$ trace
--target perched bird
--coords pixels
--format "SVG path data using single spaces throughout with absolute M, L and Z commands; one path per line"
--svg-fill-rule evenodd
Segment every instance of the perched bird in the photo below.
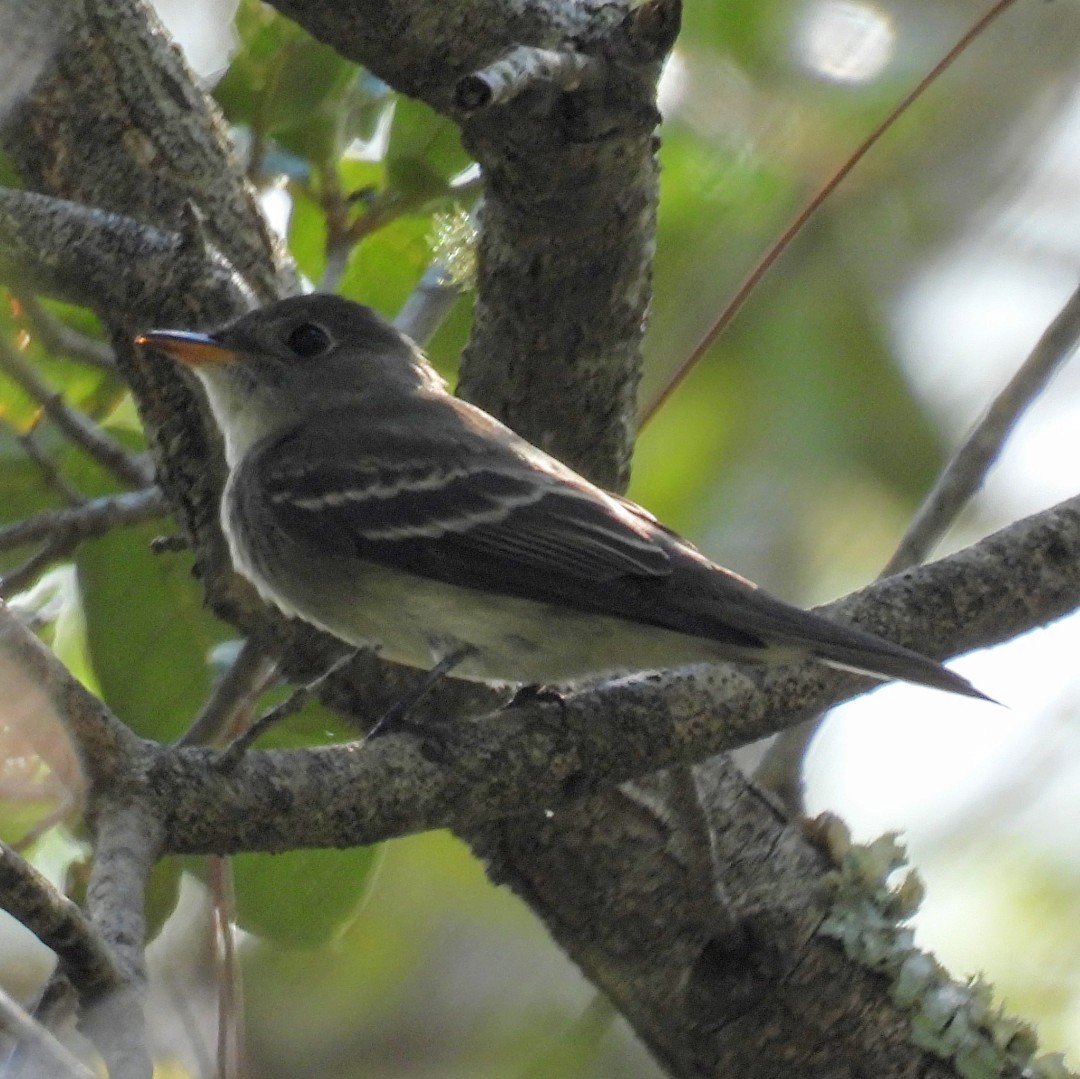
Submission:
M 900 679 L 974 697 L 984 696 L 960 676 L 922 655 L 873 635 L 785 604 L 705 556 L 635 503 L 600 489 L 474 406 L 453 397 L 416 345 L 369 308 L 335 296 L 315 294 L 271 303 L 209 334 L 154 330 L 136 339 L 192 368 L 202 382 L 224 441 L 229 472 L 220 515 L 235 567 L 268 602 L 354 645 L 375 644 L 389 660 L 481 681 L 558 684 L 592 681 L 603 675 L 713 661 L 796 662 L 807 658 L 885 679 Z

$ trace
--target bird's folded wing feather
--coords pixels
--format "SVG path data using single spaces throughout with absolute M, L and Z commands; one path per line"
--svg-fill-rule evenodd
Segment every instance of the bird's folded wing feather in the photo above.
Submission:
M 530 447 L 526 458 L 513 446 L 491 441 L 469 430 L 430 435 L 383 422 L 352 422 L 344 415 L 298 430 L 260 452 L 253 463 L 264 508 L 276 526 L 294 538 L 396 568 L 456 584 L 548 602 L 571 602 L 570 597 L 623 577 L 657 578 L 670 573 L 670 557 L 657 538 L 658 527 L 644 511 L 589 485 Z

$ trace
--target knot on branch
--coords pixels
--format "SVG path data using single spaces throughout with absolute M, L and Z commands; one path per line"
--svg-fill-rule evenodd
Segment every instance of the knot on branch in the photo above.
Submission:
M 557 51 L 528 46 L 517 46 L 491 65 L 461 78 L 455 86 L 454 100 L 457 107 L 467 114 L 508 102 L 532 86 L 548 86 L 564 92 L 577 90 L 587 81 L 598 77 L 602 65 L 596 59 L 570 49 Z

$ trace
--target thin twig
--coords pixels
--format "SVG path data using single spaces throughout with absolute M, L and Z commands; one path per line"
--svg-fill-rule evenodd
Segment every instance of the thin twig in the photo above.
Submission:
M 36 297 L 16 291 L 15 296 L 33 336 L 37 337 L 50 353 L 58 353 L 112 374 L 117 374 L 114 350 L 106 343 L 69 327 L 45 308 Z
M 264 646 L 253 637 L 248 637 L 226 672 L 218 679 L 201 711 L 184 734 L 177 741 L 177 745 L 212 745 L 233 728 L 235 717 L 241 712 L 252 708 L 257 698 L 274 681 L 277 664 L 266 654 Z
M 14 435 L 26 454 L 38 467 L 46 486 L 55 491 L 70 505 L 76 505 L 85 501 L 84 497 L 65 477 L 58 466 L 39 444 L 36 435 L 40 421 L 36 421 L 29 429 L 23 432 L 15 430 Z
M 962 509 L 982 485 L 1013 429 L 1029 406 L 1034 402 L 1053 376 L 1074 352 L 1080 339 L 1080 291 L 1078 287 L 1040 338 L 1033 350 L 972 431 L 944 470 L 912 520 L 895 552 L 881 573 L 886 576 L 922 562 L 953 523 Z
M 229 860 L 225 857 L 213 855 L 209 857 L 210 885 L 213 898 L 213 913 L 215 932 L 215 964 L 218 988 L 217 1074 L 220 1079 L 234 1079 L 246 1073 L 243 1019 L 244 1009 L 243 974 L 236 948 L 236 906 L 233 876 Z
M 65 435 L 107 470 L 129 485 L 142 487 L 152 482 L 154 477 L 152 464 L 146 455 L 133 454 L 81 412 L 68 406 L 57 391 L 53 390 L 6 340 L 0 338 L 0 370 L 10 378 L 39 405 Z
M 25 1060 L 31 1062 L 42 1071 L 47 1064 L 50 1074 L 59 1079 L 96 1079 L 95 1073 L 85 1066 L 41 1023 L 28 1014 L 0 987 L 0 1026 L 14 1038 Z
M 422 346 L 428 342 L 448 315 L 461 293 L 460 289 L 438 261 L 431 263 L 416 286 L 407 298 L 394 320 L 394 325 L 418 344 Z
M 325 671 L 307 684 L 296 687 L 284 701 L 268 710 L 252 722 L 248 728 L 231 742 L 215 761 L 215 767 L 220 771 L 227 773 L 233 770 L 251 745 L 263 734 L 278 723 L 300 711 L 309 700 L 316 696 L 320 689 L 334 676 L 350 664 L 359 653 L 360 649 L 351 649 L 338 659 Z
M 943 470 L 879 577 L 887 577 L 922 562 L 960 515 L 1000 455 L 1017 422 L 1080 343 L 1080 288 L 1076 289 L 1004 389 L 995 398 L 985 414 Z M 806 751 L 824 720 L 824 714 L 779 734 L 765 754 L 755 774 L 754 780 L 777 795 L 794 814 L 803 811 L 802 771 Z
M 59 536 L 74 538 L 76 542 L 103 535 L 117 527 L 136 525 L 165 516 L 169 511 L 169 505 L 162 491 L 156 487 L 144 487 L 139 490 L 94 499 L 75 506 L 45 511 L 20 521 L 0 527 L 0 550 L 6 550 Z
M 451 268 L 452 257 L 444 256 L 433 259 L 393 320 L 395 327 L 423 347 L 430 340 L 449 314 L 463 290 L 470 286 L 472 274 L 468 271 L 463 274 Z M 474 238 L 479 225 L 479 218 L 482 211 L 482 198 L 475 203 L 464 222 Z
M 323 271 L 318 284 L 318 292 L 335 292 L 340 284 L 348 265 L 355 241 L 351 240 L 347 235 L 343 235 L 335 241 L 326 243 L 326 258 Z
M 133 525 L 162 516 L 168 512 L 168 505 L 162 492 L 155 486 L 136 491 L 100 498 L 71 507 L 47 511 L 0 528 L 0 550 L 5 550 L 44 540 L 38 551 L 0 578 L 0 596 L 10 596 L 28 586 L 46 566 L 69 555 L 86 539 L 102 535 L 116 527 Z
M 0 598 L 10 598 L 26 589 L 38 578 L 45 568 L 55 562 L 65 558 L 70 554 L 74 546 L 59 538 L 51 538 L 43 544 L 39 550 L 9 571 L 0 577 Z
M 855 167 L 908 109 L 997 17 L 1013 4 L 1016 0 L 997 0 L 958 40 L 918 83 L 900 101 L 870 133 L 843 164 L 799 212 L 739 286 L 733 297 L 691 353 L 668 379 L 661 390 L 642 412 L 639 419 L 639 429 L 643 428 L 657 413 L 733 319 L 765 274 L 788 247 L 809 219 Z

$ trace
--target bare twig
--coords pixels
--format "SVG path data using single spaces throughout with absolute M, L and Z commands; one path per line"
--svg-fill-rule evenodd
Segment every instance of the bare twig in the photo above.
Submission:
M 101 465 L 127 484 L 142 487 L 153 481 L 154 473 L 152 464 L 147 456 L 132 454 L 81 412 L 67 405 L 60 394 L 45 383 L 37 373 L 7 341 L 0 339 L 0 370 L 10 378 L 29 396 L 40 405 L 48 416 L 67 437 Z
M 47 1066 L 50 1074 L 58 1079 L 96 1079 L 95 1073 L 85 1066 L 39 1022 L 27 1013 L 0 987 L 0 1025 L 13 1037 L 23 1054 L 31 1060 L 41 1069 Z
M 102 535 L 116 527 L 133 525 L 165 515 L 169 508 L 162 492 L 157 487 L 148 487 L 138 491 L 103 497 L 71 507 L 46 511 L 24 520 L 0 528 L 0 550 L 12 549 L 33 542 L 44 541 L 39 550 L 0 578 L 0 596 L 9 596 L 23 589 L 50 563 L 70 555 L 80 543 L 86 539 Z
M 893 555 L 881 573 L 885 577 L 923 561 L 955 520 L 962 509 L 981 486 L 1017 422 L 1063 364 L 1074 352 L 1080 339 L 1080 291 L 1078 287 L 1040 338 L 1030 354 L 1007 385 L 998 395 L 944 470 L 914 517 Z
M 416 286 L 407 298 L 394 320 L 394 325 L 400 330 L 422 346 L 428 342 L 448 315 L 459 295 L 461 290 L 438 262 L 433 262 L 425 272 Z
M 64 973 L 83 999 L 91 999 L 118 987 L 122 981 L 120 973 L 100 935 L 73 902 L 63 895 L 30 864 L 6 844 L 0 843 L 0 905 L 57 954 Z
M 1080 288 L 1074 292 L 1005 388 L 1001 391 L 948 464 L 913 519 L 899 545 L 880 575 L 886 577 L 922 562 L 953 523 L 981 485 L 1017 422 L 1076 348 L 1080 337 Z M 824 714 L 778 735 L 762 759 L 754 779 L 777 795 L 792 812 L 801 812 L 803 803 L 802 769 L 806 751 L 824 720 Z
M 156 487 L 145 487 L 140 490 L 94 499 L 77 506 L 44 511 L 33 516 L 0 528 L 0 550 L 7 550 L 35 542 L 61 537 L 78 542 L 103 535 L 117 527 L 136 525 L 165 516 L 170 510 L 162 490 Z
M 336 675 L 353 661 L 360 650 L 350 649 L 340 657 L 325 671 L 309 683 L 294 688 L 288 697 L 279 704 L 269 709 L 257 718 L 227 746 L 215 763 L 218 769 L 225 772 L 231 771 L 254 742 L 273 726 L 298 712 Z
M 177 741 L 177 745 L 211 745 L 233 730 L 234 718 L 243 710 L 252 708 L 257 698 L 273 681 L 276 671 L 276 664 L 266 653 L 264 646 L 254 638 L 247 638 L 227 671 L 216 682 L 203 708 L 187 730 Z
M 432 261 L 394 319 L 394 325 L 400 330 L 422 346 L 430 340 L 452 309 L 463 289 L 469 285 L 474 274 L 473 259 L 469 264 L 472 269 L 464 273 L 456 272 L 453 256 L 444 255 Z M 472 236 L 476 234 L 482 202 L 478 201 L 467 216 L 460 218 Z
M 31 331 L 50 353 L 59 353 L 99 369 L 113 374 L 117 373 L 114 352 L 108 344 L 91 336 L 72 329 L 46 309 L 36 297 L 16 291 L 15 295 Z
M 84 501 L 82 494 L 64 477 L 56 462 L 52 460 L 39 444 L 36 435 L 39 423 L 35 422 L 26 432 L 15 431 L 15 436 L 29 458 L 38 466 L 46 486 L 55 491 L 69 504 L 74 505 Z
M 217 1073 L 220 1079 L 234 1079 L 247 1073 L 243 1023 L 244 1005 L 243 974 L 236 947 L 236 904 L 233 875 L 229 859 L 219 856 L 211 856 L 209 864 L 215 934 L 215 963 L 219 995 L 218 1006 Z
M 49 538 L 39 550 L 9 571 L 0 577 L 0 598 L 10 598 L 27 588 L 33 583 L 46 567 L 70 554 L 73 545 L 69 545 L 58 538 Z

